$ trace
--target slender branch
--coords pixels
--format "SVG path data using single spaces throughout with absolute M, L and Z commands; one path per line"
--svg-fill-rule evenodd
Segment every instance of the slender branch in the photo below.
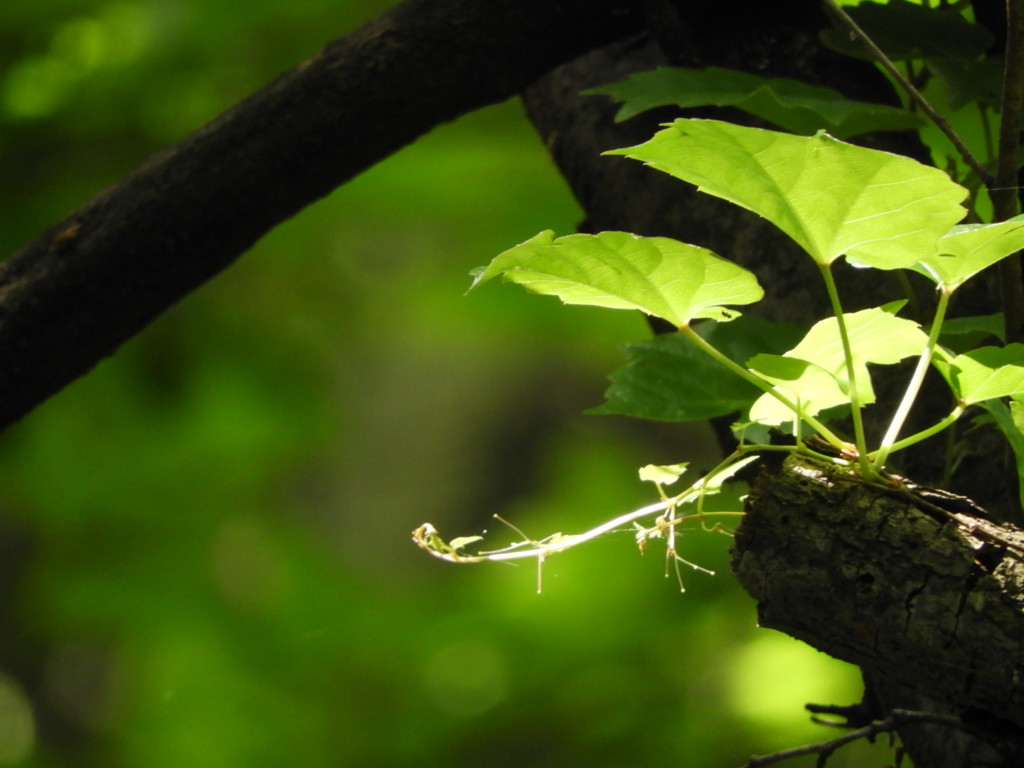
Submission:
M 856 445 L 858 452 L 857 460 L 862 474 L 866 477 L 872 477 L 871 467 L 868 461 L 865 434 L 861 410 L 861 401 L 859 395 L 852 349 L 845 318 L 830 264 L 819 264 L 819 266 L 836 319 L 842 345 L 847 373 L 849 398 Z
M 889 454 L 895 453 L 924 440 L 940 432 L 955 423 L 962 414 L 966 406 L 958 404 L 949 414 L 939 421 L 927 428 L 894 443 L 889 450 Z M 869 454 L 869 458 L 877 464 L 877 450 L 874 454 Z
M 462 555 L 443 545 L 438 545 L 439 535 L 431 524 L 425 523 L 414 531 L 413 539 L 416 544 L 436 557 L 455 563 L 478 563 L 490 561 L 503 561 L 539 557 L 543 557 L 572 548 L 635 521 L 672 507 L 676 503 L 674 499 L 668 499 L 632 511 L 616 517 L 581 534 L 569 535 L 558 535 L 539 541 L 526 541 L 505 549 L 476 555 Z M 532 546 L 523 548 L 527 544 Z
M 1007 18 L 1007 35 L 1001 104 L 998 157 L 995 181 L 990 190 L 996 221 L 1010 219 L 1019 212 L 1018 179 L 1020 134 L 1024 120 L 1024 0 L 1006 0 Z M 1002 308 L 1004 313 L 1007 342 L 1024 341 L 1024 277 L 1021 266 L 1021 258 L 1019 253 L 1002 261 L 998 266 Z
M 757 450 L 762 446 L 741 446 L 688 488 L 672 497 L 667 497 L 661 485 L 657 487 L 662 500 L 618 516 L 581 534 L 553 534 L 540 541 L 532 540 L 514 526 L 504 521 L 523 536 L 524 540 L 498 550 L 471 555 L 459 553 L 461 546 L 454 539 L 452 543 L 445 542 L 432 524 L 426 522 L 413 532 L 413 541 L 424 550 L 441 559 L 457 563 L 473 563 L 530 558 L 545 558 L 549 555 L 569 549 L 658 512 L 673 511 L 680 505 L 697 502 L 697 511 L 665 522 L 668 527 L 690 520 L 711 517 L 742 517 L 743 512 L 725 511 L 704 512 L 702 508 L 704 494 L 717 493 L 723 483 L 755 459 L 754 455 L 743 456 Z M 465 543 L 475 543 L 481 537 L 470 537 Z
M 881 442 L 880 447 L 872 457 L 872 463 L 876 470 L 882 469 L 914 403 L 932 359 L 933 353 L 936 347 L 952 292 L 942 286 L 939 293 L 939 299 L 935 315 L 925 348 L 919 359 L 903 397 Z
M 825 0 L 826 5 L 847 25 L 853 34 L 929 118 L 947 137 L 973 172 L 989 187 L 993 187 L 993 176 L 975 157 L 946 118 L 936 110 L 924 96 L 896 66 L 842 7 L 834 0 Z
M 553 67 L 640 29 L 639 13 L 628 0 L 408 0 L 282 76 L 179 143 L 162 152 L 13 255 L 0 269 L 0 427 L 7 426 L 99 362 L 178 300 L 225 268 L 272 228 L 437 125 L 484 106 L 511 98 Z
M 789 759 L 811 755 L 819 755 L 819 766 L 829 756 L 842 746 L 861 739 L 872 740 L 880 734 L 892 732 L 903 726 L 910 724 L 923 724 L 942 725 L 971 733 L 977 732 L 963 723 L 961 719 L 952 716 L 908 710 L 894 709 L 889 716 L 883 720 L 878 720 L 858 729 L 831 740 L 787 750 L 769 755 L 752 757 L 746 764 L 744 768 L 762 768 Z
M 674 498 L 655 503 L 619 516 L 580 534 L 556 534 L 538 541 L 526 540 L 502 549 L 474 554 L 461 554 L 444 541 L 432 524 L 426 522 L 413 532 L 413 540 L 418 546 L 437 558 L 453 563 L 468 564 L 535 558 L 542 558 L 571 549 L 655 513 L 671 509 L 677 505 L 678 499 Z M 744 513 L 736 511 L 701 512 L 685 515 L 666 521 L 666 525 L 673 526 L 687 521 L 715 517 L 742 517 Z

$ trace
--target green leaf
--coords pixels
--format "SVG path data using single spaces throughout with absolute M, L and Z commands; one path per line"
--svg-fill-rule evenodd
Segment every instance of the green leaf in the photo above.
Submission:
M 851 401 L 846 390 L 834 374 L 806 360 L 772 355 L 759 355 L 748 361 L 748 367 L 770 382 L 807 414 L 813 416 L 825 409 Z M 767 394 L 762 394 L 750 409 L 749 417 L 752 422 L 775 425 L 788 424 L 794 422 L 795 414 L 777 399 Z
M 935 56 L 924 59 L 926 66 L 941 79 L 945 86 L 951 109 L 955 111 L 973 102 L 998 108 L 1001 102 L 1001 87 L 1003 72 L 1003 65 L 1001 57 L 982 58 L 955 56 Z
M 847 144 L 824 134 L 804 137 L 707 120 L 679 119 L 640 146 L 608 152 L 628 156 L 698 186 L 701 191 L 730 201 L 768 219 L 800 244 L 819 264 L 828 264 L 845 253 L 861 263 L 885 269 L 909 266 L 934 249 L 937 241 L 966 213 L 959 203 L 968 193 L 943 172 L 904 157 Z
M 588 412 L 595 414 L 615 414 L 655 420 L 672 421 L 704 420 L 746 409 L 758 396 L 759 390 L 709 357 L 681 334 L 666 334 L 647 341 L 627 345 L 630 362 L 610 375 L 611 385 L 605 393 L 606 403 Z
M 998 428 L 1002 431 L 1014 453 L 1018 480 L 1018 490 L 1021 506 L 1024 507 L 1024 404 L 1016 399 L 1009 400 L 1009 408 L 1002 400 L 994 399 L 981 404 L 991 415 Z
M 847 372 L 837 320 L 833 316 L 815 324 L 800 343 L 782 357 L 795 360 L 784 365 L 776 356 L 759 355 L 747 362 L 749 367 L 758 372 L 812 416 L 825 409 L 850 402 Z M 894 316 L 888 308 L 874 308 L 844 315 L 854 359 L 858 393 L 863 404 L 874 403 L 875 397 L 867 364 L 894 364 L 908 357 L 921 354 L 928 339 L 916 322 Z M 774 397 L 764 394 L 751 407 L 750 420 L 766 424 L 783 424 L 793 421 L 794 415 Z
M 972 224 L 955 226 L 937 242 L 937 251 L 917 262 L 911 268 L 951 291 L 957 288 L 970 278 L 1001 260 L 1024 248 L 1024 213 L 1002 222 L 990 224 Z
M 747 367 L 765 377 L 781 381 L 797 381 L 807 373 L 808 367 L 817 367 L 808 361 L 788 356 L 763 353 L 753 356 L 747 363 Z
M 760 394 L 760 390 L 732 373 L 699 349 L 682 334 L 663 334 L 649 340 L 625 345 L 630 362 L 610 375 L 611 385 L 605 393 L 606 403 L 588 413 L 624 415 L 654 420 L 673 421 L 702 420 L 746 410 Z M 776 323 L 750 316 L 744 316 L 729 324 L 703 323 L 695 330 L 726 356 L 741 363 L 760 350 L 783 351 L 797 342 L 802 334 L 799 328 L 789 324 Z
M 626 80 L 587 91 L 587 93 L 608 95 L 624 103 L 615 120 L 623 121 L 652 108 L 671 105 L 687 108 L 711 105 L 736 107 L 772 123 L 789 133 L 811 134 L 822 128 L 840 139 L 875 131 L 916 129 L 922 120 L 906 110 L 890 106 L 849 100 L 837 91 L 783 78 L 767 78 L 735 70 L 712 68 L 702 70 L 663 67 L 629 76 Z
M 956 357 L 950 366 L 937 361 L 936 366 L 945 374 L 961 403 L 968 405 L 1006 396 L 1024 396 L 1024 345 L 1015 343 L 1002 347 L 987 346 L 972 350 Z
M 470 536 L 458 537 L 449 541 L 448 546 L 452 551 L 457 552 L 465 547 L 478 542 L 483 541 L 483 537 L 478 535 Z
M 667 465 L 657 465 L 649 464 L 639 469 L 639 477 L 641 481 L 647 481 L 652 482 L 658 485 L 669 485 L 675 483 L 685 472 L 688 466 L 689 462 L 684 462 L 679 464 Z
M 556 238 L 551 231 L 546 231 L 498 256 L 485 268 L 477 273 L 471 289 L 498 275 L 535 293 L 555 295 L 568 304 L 579 304 L 621 309 L 638 309 L 648 314 L 663 318 L 677 327 L 684 327 L 697 317 L 731 321 L 738 314 L 724 306 L 749 304 L 759 300 L 764 294 L 751 272 L 702 248 L 661 237 L 646 238 L 622 232 L 605 232 L 595 235 L 579 234 Z
M 741 458 L 715 474 L 710 479 L 706 476 L 692 487 L 686 494 L 679 499 L 680 504 L 693 502 L 706 495 L 719 493 L 727 482 L 741 470 L 755 461 L 759 460 L 759 456 L 755 454 Z
M 1005 337 L 1005 325 L 1002 312 L 988 315 L 964 317 L 948 319 L 943 322 L 939 340 L 941 345 L 957 353 L 969 350 L 979 346 L 982 342 L 990 337 L 994 337 L 1002 341 Z

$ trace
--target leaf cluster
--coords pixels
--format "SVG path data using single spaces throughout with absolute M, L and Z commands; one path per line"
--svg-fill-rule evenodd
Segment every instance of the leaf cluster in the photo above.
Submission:
M 980 406 L 1007 438 L 1024 470 L 1024 344 L 983 345 L 1000 325 L 1000 316 L 952 319 L 943 333 L 951 298 L 968 281 L 1024 248 L 1024 216 L 1006 216 L 996 223 L 977 223 L 987 203 L 978 182 L 953 161 L 947 163 L 952 173 L 900 156 L 843 141 L 862 133 L 922 127 L 921 115 L 911 109 L 849 100 L 837 91 L 730 70 L 659 68 L 592 91 L 621 101 L 620 121 L 655 107 L 731 106 L 784 129 L 768 130 L 713 120 L 678 118 L 640 145 L 605 153 L 634 159 L 764 218 L 792 238 L 819 270 L 833 313 L 803 330 L 740 313 L 765 295 L 754 273 L 699 245 L 621 232 L 557 236 L 548 230 L 506 251 L 475 272 L 472 289 L 496 277 L 568 303 L 639 311 L 669 323 L 677 331 L 629 345 L 627 366 L 612 374 L 606 402 L 592 412 L 677 421 L 737 415 L 734 429 L 742 444 L 734 459 L 754 450 L 776 450 L 763 442 L 769 429 L 793 434 L 796 450 L 815 453 L 809 434 L 828 445 L 833 460 L 870 481 L 888 477 L 888 457 L 953 425 L 970 406 Z M 959 5 L 934 9 L 895 0 L 887 5 L 866 2 L 846 12 L 829 1 L 844 27 L 825 36 L 828 44 L 852 56 L 880 55 L 887 72 L 902 61 L 920 85 L 942 93 L 948 105 L 977 104 L 986 135 L 993 105 L 991 35 L 968 19 Z M 861 269 L 916 272 L 932 283 L 938 305 L 930 324 L 903 314 L 906 301 L 846 313 L 832 271 L 840 258 Z M 928 370 L 935 370 L 950 387 L 949 413 L 915 435 L 901 432 Z M 902 399 L 878 404 L 871 369 L 913 362 Z M 876 446 L 866 443 L 863 409 L 891 409 L 886 433 Z M 984 167 L 941 115 L 938 126 L 985 183 L 998 176 Z M 897 72 L 898 81 L 933 120 L 938 114 L 913 83 Z M 846 437 L 833 425 L 836 415 L 850 418 L 853 434 Z M 850 47 L 851 28 L 873 53 Z M 656 480 L 662 498 L 673 508 L 687 492 L 670 499 Z M 985 147 L 985 163 L 995 162 L 990 140 Z M 951 150 L 946 144 L 935 144 L 937 155 Z
M 755 303 L 764 294 L 753 273 L 703 248 L 663 238 L 646 238 L 619 232 L 559 237 L 547 231 L 499 255 L 476 276 L 475 286 L 499 275 L 536 293 L 554 295 L 569 303 L 638 310 L 670 322 L 680 332 L 632 346 L 630 364 L 614 378 L 609 400 L 598 412 L 670 419 L 697 419 L 743 411 L 742 421 L 779 427 L 806 421 L 840 448 L 832 432 L 819 429 L 812 419 L 837 406 L 860 408 L 875 402 L 869 366 L 895 364 L 908 358 L 929 356 L 950 385 L 956 409 L 1006 396 L 1024 397 L 1024 382 L 1015 375 L 1024 361 L 1019 345 L 987 347 L 956 355 L 935 342 L 918 322 L 896 315 L 901 306 L 882 307 L 824 318 L 787 349 L 768 349 L 751 354 L 751 337 L 787 339 L 763 322 L 750 318 L 732 335 L 719 324 L 738 318 L 736 307 Z M 761 215 L 792 237 L 827 276 L 833 262 L 844 256 L 860 267 L 885 270 L 912 269 L 930 279 L 946 299 L 978 273 L 1024 246 L 1024 220 L 1017 218 L 991 225 L 961 225 L 967 191 L 943 172 L 907 158 L 842 142 L 822 133 L 806 137 L 706 120 L 679 119 L 642 145 L 610 153 L 629 156 Z M 698 333 L 691 325 L 698 320 L 707 321 Z

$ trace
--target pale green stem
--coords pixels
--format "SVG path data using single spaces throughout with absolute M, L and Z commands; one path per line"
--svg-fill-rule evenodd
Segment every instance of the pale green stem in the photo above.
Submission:
M 925 348 L 918 361 L 905 393 L 896 411 L 878 450 L 872 455 L 872 465 L 877 470 L 881 470 L 887 459 L 917 396 L 931 362 L 951 296 L 953 291 L 945 286 L 941 286 L 935 315 Z
M 811 426 L 821 437 L 837 448 L 843 448 L 848 445 L 818 420 L 802 411 L 795 403 L 779 391 L 769 382 L 738 364 L 723 354 L 696 332 L 688 326 L 682 326 L 679 330 L 694 342 L 700 349 L 734 373 L 776 399 Z
M 820 269 L 837 322 L 844 355 L 848 381 L 848 393 L 851 404 L 851 415 L 853 423 L 855 443 L 858 453 L 858 464 L 862 474 L 867 477 L 871 477 L 873 473 L 866 455 L 867 451 L 861 409 L 861 404 L 857 386 L 853 356 L 844 314 L 840 301 L 837 288 L 832 274 L 830 264 L 819 264 Z
M 565 551 L 655 513 L 673 509 L 680 504 L 700 499 L 712 479 L 735 463 L 738 454 L 734 452 L 686 490 L 675 496 L 621 515 L 581 534 L 569 535 L 556 535 L 541 541 L 524 541 L 501 550 L 470 555 L 458 553 L 445 544 L 434 526 L 426 522 L 413 532 L 413 540 L 422 548 L 438 558 L 454 563 L 476 563 L 488 561 L 502 561 L 532 558 L 544 559 L 549 555 Z M 695 514 L 682 516 L 668 523 L 674 524 L 704 517 L 724 517 L 743 516 L 742 512 L 721 511 L 707 512 L 701 511 Z
M 963 404 L 958 404 L 954 410 L 940 421 L 925 429 L 893 444 L 890 449 L 889 453 L 892 454 L 924 440 L 940 432 L 948 427 L 958 419 L 963 412 L 965 407 Z M 870 457 L 874 460 L 874 454 Z

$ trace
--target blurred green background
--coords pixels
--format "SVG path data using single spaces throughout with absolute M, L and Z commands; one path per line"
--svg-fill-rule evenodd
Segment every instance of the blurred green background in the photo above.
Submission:
M 581 214 L 514 101 L 440 128 L 272 233 L 237 265 L 179 305 L 109 360 L 0 437 L 0 765 L 228 768 L 235 766 L 738 766 L 747 757 L 835 735 L 807 721 L 803 702 L 850 703 L 860 694 L 857 671 L 776 633 L 756 629 L 755 607 L 729 576 L 726 536 L 688 534 L 681 554 L 720 575 L 689 574 L 682 595 L 656 547 L 641 559 L 626 532 L 548 561 L 540 596 L 531 566 L 452 566 L 428 557 L 409 542 L 412 529 L 428 520 L 449 537 L 490 530 L 497 544 L 514 538 L 490 519 L 496 511 L 535 536 L 580 530 L 656 498 L 635 476 L 642 463 L 713 462 L 704 430 L 582 415 L 600 402 L 606 374 L 625 360 L 619 345 L 649 335 L 642 319 L 629 313 L 570 308 L 497 284 L 464 298 L 469 269 L 547 227 L 567 234 Z M 162 147 L 393 3 L 367 0 L 125 0 L 3 0 L 0 7 L 0 249 L 7 254 Z M 867 752 L 854 747 L 829 765 L 865 765 Z

